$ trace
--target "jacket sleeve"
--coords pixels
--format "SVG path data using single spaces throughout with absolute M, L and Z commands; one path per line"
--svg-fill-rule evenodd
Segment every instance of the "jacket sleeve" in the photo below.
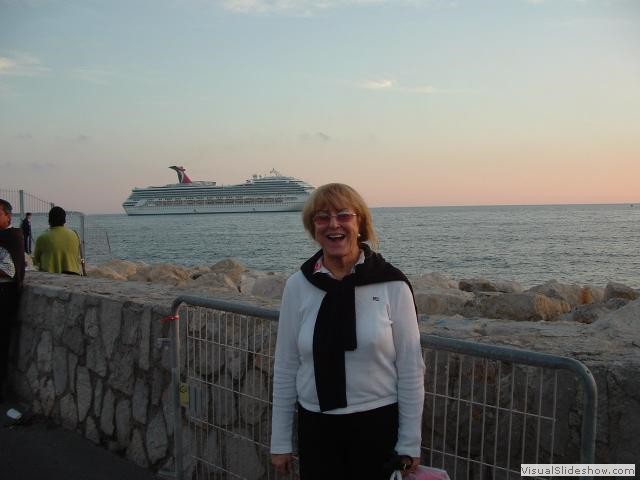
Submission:
M 301 318 L 298 295 L 295 290 L 294 279 L 290 277 L 285 287 L 282 299 L 278 327 L 274 367 L 273 386 L 272 432 L 271 441 L 271 454 L 292 453 L 293 418 L 297 396 L 296 379 L 300 363 L 297 342 Z
M 420 453 L 422 416 L 424 400 L 424 380 L 425 368 L 422 355 L 417 317 L 412 294 L 407 284 L 403 282 L 394 282 L 397 288 L 390 301 L 393 337 L 396 354 L 396 367 L 398 379 L 397 388 L 399 412 L 399 428 L 396 452 L 401 455 L 408 455 L 412 457 L 419 457 Z

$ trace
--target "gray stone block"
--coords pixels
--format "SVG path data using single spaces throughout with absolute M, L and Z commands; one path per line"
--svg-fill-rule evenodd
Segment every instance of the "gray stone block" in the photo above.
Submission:
M 172 386 L 173 385 L 169 384 L 163 393 L 162 398 L 162 411 L 166 423 L 167 431 L 169 435 L 173 435 L 174 427 L 173 400 L 173 393 Z
M 77 400 L 78 418 L 81 423 L 85 418 L 90 408 L 93 394 L 93 392 L 89 370 L 85 367 L 82 366 L 78 368 L 76 390 Z
M 47 377 L 39 379 L 38 395 L 42 409 L 42 413 L 47 416 L 51 414 L 55 405 L 55 391 L 53 381 L 51 378 L 45 378 Z
M 113 435 L 114 431 L 114 401 L 115 401 L 113 393 L 110 389 L 108 389 L 103 399 L 102 411 L 100 418 L 100 428 L 105 435 L 109 436 Z
M 145 424 L 147 420 L 147 411 L 149 404 L 149 388 L 143 379 L 136 379 L 134 390 L 132 406 L 132 414 L 134 420 L 140 423 Z
M 150 346 L 151 324 L 151 308 L 145 308 L 139 320 L 139 329 L 140 337 L 138 355 L 138 366 L 145 371 L 150 368 Z
M 62 340 L 63 344 L 68 347 L 71 351 L 80 356 L 84 354 L 85 338 L 80 328 L 76 326 L 67 327 L 64 333 Z
M 99 418 L 101 415 L 103 400 L 103 381 L 99 378 L 95 381 L 94 400 L 94 415 Z
M 100 332 L 100 329 L 98 319 L 98 313 L 97 308 L 88 308 L 85 314 L 84 319 L 84 331 L 87 336 L 91 338 L 97 338 Z
M 139 342 L 139 326 L 143 311 L 143 307 L 138 305 L 129 305 L 122 310 L 122 326 L 121 343 L 125 345 L 137 345 Z
M 131 433 L 131 402 L 127 399 L 121 399 L 117 404 L 115 413 L 116 433 L 119 444 L 124 447 L 128 447 Z
M 90 341 L 87 348 L 86 359 L 86 363 L 88 368 L 97 374 L 103 377 L 107 374 L 107 366 L 104 348 L 101 339 L 97 338 Z
M 87 417 L 85 424 L 85 437 L 91 441 L 96 444 L 100 444 L 100 434 L 96 425 L 95 420 L 91 417 Z
M 36 351 L 37 364 L 39 372 L 51 372 L 52 368 L 53 347 L 52 336 L 49 331 L 43 331 L 40 338 Z
M 122 303 L 114 300 L 107 299 L 103 299 L 101 305 L 99 318 L 101 334 L 105 350 L 106 356 L 109 357 L 113 356 L 115 342 L 119 335 L 121 329 Z
M 127 458 L 135 463 L 140 466 L 146 468 L 148 467 L 148 461 L 146 455 L 143 438 L 141 433 L 138 429 L 134 429 L 131 440 L 128 446 L 125 454 Z
M 76 384 L 76 370 L 78 362 L 78 357 L 72 353 L 68 353 L 68 376 L 69 386 L 73 393 L 75 393 L 74 389 Z
M 52 327 L 52 331 L 55 339 L 59 341 L 62 337 L 65 328 L 66 320 L 65 303 L 56 299 L 53 302 L 51 306 L 49 327 Z
M 20 333 L 18 337 L 19 340 L 18 345 L 18 359 L 17 361 L 18 369 L 23 372 L 27 371 L 31 362 L 32 361 L 36 346 L 36 332 L 34 328 L 23 324 L 20 329 Z
M 85 300 L 85 295 L 77 293 L 72 293 L 68 304 L 67 311 L 67 326 L 71 327 L 81 325 L 82 319 L 84 318 Z
M 68 370 L 68 361 L 66 348 L 62 347 L 54 347 L 53 354 L 53 375 L 56 395 L 59 396 L 64 392 L 67 386 Z
M 251 368 L 246 374 L 242 382 L 238 399 L 238 405 L 239 413 L 243 421 L 249 424 L 259 423 L 267 411 L 269 399 L 269 393 L 266 380 L 262 373 Z
M 78 423 L 78 419 L 75 399 L 74 399 L 72 394 L 66 394 L 60 401 L 60 414 L 63 427 L 70 430 L 75 430 Z
M 149 460 L 152 464 L 162 459 L 166 455 L 168 444 L 167 432 L 163 418 L 162 413 L 158 412 L 150 422 L 147 428 L 146 439 L 146 446 Z
M 236 435 L 229 435 L 224 439 L 226 444 L 226 463 L 228 470 L 243 478 L 260 478 L 267 472 L 258 455 L 255 447 L 252 443 Z M 249 432 L 243 431 L 239 431 L 241 435 L 245 436 Z
M 108 382 L 109 386 L 130 396 L 133 392 L 134 380 L 133 372 L 134 364 L 134 354 L 131 350 L 119 351 L 110 362 L 110 371 L 111 373 L 108 378 Z

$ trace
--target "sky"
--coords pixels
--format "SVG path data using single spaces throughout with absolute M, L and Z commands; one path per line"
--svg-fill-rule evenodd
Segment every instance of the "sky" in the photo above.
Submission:
M 316 185 L 337 181 L 356 187 L 371 206 L 615 203 L 640 203 L 640 0 L 109 0 L 0 0 L 0 189 L 22 189 L 44 200 L 87 213 L 123 213 L 121 205 L 133 186 L 164 185 L 178 180 L 169 165 L 183 165 L 191 179 L 233 184 L 274 169 Z

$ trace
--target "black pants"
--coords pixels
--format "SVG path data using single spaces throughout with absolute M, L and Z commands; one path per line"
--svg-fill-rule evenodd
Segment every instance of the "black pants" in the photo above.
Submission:
M 393 470 L 384 467 L 394 451 L 398 433 L 398 405 L 394 404 L 363 412 L 341 415 L 334 415 L 311 412 L 298 405 L 298 442 L 300 461 L 300 480 L 353 480 L 357 479 L 370 480 L 388 480 Z
M 3 394 L 6 388 L 7 373 L 9 350 L 11 343 L 11 337 L 12 331 L 15 326 L 19 301 L 19 292 L 15 285 L 10 283 L 0 283 L 0 399 L 3 399 Z

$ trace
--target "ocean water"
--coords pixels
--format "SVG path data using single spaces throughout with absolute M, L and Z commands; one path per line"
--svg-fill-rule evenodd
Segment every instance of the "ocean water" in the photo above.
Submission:
M 528 287 L 553 279 L 563 282 L 603 286 L 611 280 L 640 289 L 640 205 L 616 205 L 587 205 L 378 208 L 372 210 L 375 226 L 380 238 L 379 250 L 388 260 L 408 274 L 417 274 L 435 271 L 450 275 L 454 279 L 482 276 L 489 279 L 514 280 Z M 225 258 L 234 257 L 251 269 L 291 273 L 318 248 L 302 228 L 299 212 L 276 213 L 149 216 L 93 215 L 86 218 L 88 262 L 94 264 L 113 258 L 185 265 L 211 265 Z

